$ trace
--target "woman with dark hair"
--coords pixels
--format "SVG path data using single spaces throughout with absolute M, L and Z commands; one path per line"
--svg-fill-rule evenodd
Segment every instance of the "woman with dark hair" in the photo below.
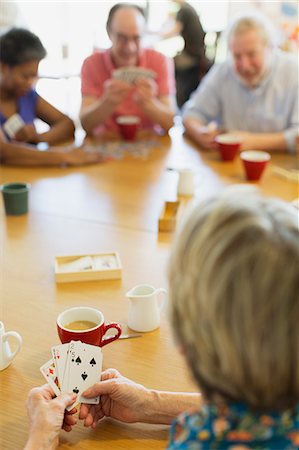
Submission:
M 73 139 L 75 127 L 71 119 L 58 110 L 39 95 L 32 86 L 37 76 L 39 63 L 46 55 L 46 51 L 39 38 L 28 30 L 20 28 L 12 28 L 0 37 L 0 139 L 0 157 L 4 163 L 23 165 L 34 165 L 38 164 L 51 165 L 67 164 L 74 165 L 97 161 L 99 157 L 91 153 L 86 153 L 81 149 L 75 148 L 67 149 L 50 147 L 48 151 L 42 153 L 34 146 L 40 142 L 45 142 L 51 145 L 68 140 Z M 45 122 L 49 125 L 49 129 L 42 133 L 38 133 L 34 125 L 34 120 L 38 118 Z

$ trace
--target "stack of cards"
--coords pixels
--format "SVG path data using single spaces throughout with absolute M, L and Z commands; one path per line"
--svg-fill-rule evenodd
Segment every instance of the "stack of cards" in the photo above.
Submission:
M 25 123 L 19 114 L 17 114 L 17 113 L 13 115 L 4 123 L 3 128 L 4 129 L 6 133 L 11 139 L 15 137 L 16 133 L 25 125 Z
M 140 67 L 131 66 L 127 67 L 123 67 L 114 71 L 113 74 L 113 78 L 121 80 L 133 84 L 137 79 L 144 78 L 155 78 L 156 74 L 153 70 L 147 69 Z
M 101 377 L 102 367 L 102 353 L 101 348 L 96 346 L 85 344 L 80 341 L 72 341 L 69 343 L 52 347 L 52 358 L 40 368 L 41 372 L 57 396 L 63 393 L 77 393 L 77 401 L 66 409 L 70 410 L 78 403 L 99 404 L 99 397 L 87 399 L 82 396 L 83 392 L 95 383 L 99 381 Z

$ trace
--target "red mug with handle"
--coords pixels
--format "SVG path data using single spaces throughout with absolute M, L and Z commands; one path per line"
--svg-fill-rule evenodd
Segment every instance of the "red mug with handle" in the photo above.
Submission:
M 112 323 L 105 323 L 103 313 L 95 308 L 83 306 L 85 307 L 74 307 L 66 310 L 59 314 L 57 321 L 57 327 L 59 338 L 63 344 L 68 343 L 71 341 L 80 341 L 88 344 L 102 347 L 112 342 L 120 337 L 122 331 L 120 324 L 114 322 Z M 115 335 L 107 337 L 105 337 L 106 332 L 112 328 L 116 330 Z

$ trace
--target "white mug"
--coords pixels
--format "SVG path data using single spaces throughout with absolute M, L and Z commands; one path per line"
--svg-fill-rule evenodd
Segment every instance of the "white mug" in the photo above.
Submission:
M 179 177 L 178 186 L 177 190 L 179 195 L 191 196 L 193 195 L 195 190 L 194 173 L 191 169 L 180 169 L 179 171 L 178 169 Z
M 151 331 L 159 327 L 160 323 L 160 314 L 163 307 L 167 291 L 161 287 L 157 289 L 152 286 L 144 284 L 135 286 L 125 295 L 130 301 L 128 317 L 128 326 L 133 330 L 141 332 L 146 332 Z M 164 300 L 158 304 L 158 297 L 160 294 L 164 294 Z
M 16 332 L 14 331 L 5 332 L 5 330 L 3 322 L 0 322 L 0 370 L 3 370 L 9 366 L 16 355 L 20 350 L 22 346 L 22 339 L 20 335 Z M 17 342 L 17 346 L 16 350 L 12 353 L 9 345 L 8 340 L 10 338 L 15 338 Z

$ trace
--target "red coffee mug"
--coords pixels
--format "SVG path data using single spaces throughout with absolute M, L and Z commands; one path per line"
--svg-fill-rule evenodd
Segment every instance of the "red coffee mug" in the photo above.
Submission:
M 120 324 L 114 323 L 105 324 L 102 312 L 94 308 L 88 307 L 74 307 L 64 311 L 57 317 L 57 327 L 59 338 L 63 344 L 68 343 L 71 341 L 80 341 L 88 344 L 102 347 L 119 338 L 122 332 Z M 64 327 L 67 325 L 77 321 L 86 321 L 95 323 L 97 325 L 93 328 L 82 330 L 73 330 Z M 116 334 L 113 336 L 105 338 L 106 331 L 112 328 L 116 329 Z
M 260 151 L 245 151 L 240 154 L 241 161 L 242 160 L 245 171 L 247 180 L 252 181 L 258 181 L 261 177 L 264 170 L 267 164 L 271 157 L 269 153 Z
M 131 116 L 121 115 L 123 116 L 118 116 L 116 119 L 120 132 L 122 136 L 125 140 L 130 141 L 134 140 L 140 124 L 140 118 L 137 116 Z
M 242 143 L 241 139 L 237 136 L 230 135 L 226 134 L 222 134 L 215 137 L 215 141 L 217 144 L 217 146 L 221 156 L 222 161 L 233 161 L 235 157 L 239 151 L 241 147 Z

